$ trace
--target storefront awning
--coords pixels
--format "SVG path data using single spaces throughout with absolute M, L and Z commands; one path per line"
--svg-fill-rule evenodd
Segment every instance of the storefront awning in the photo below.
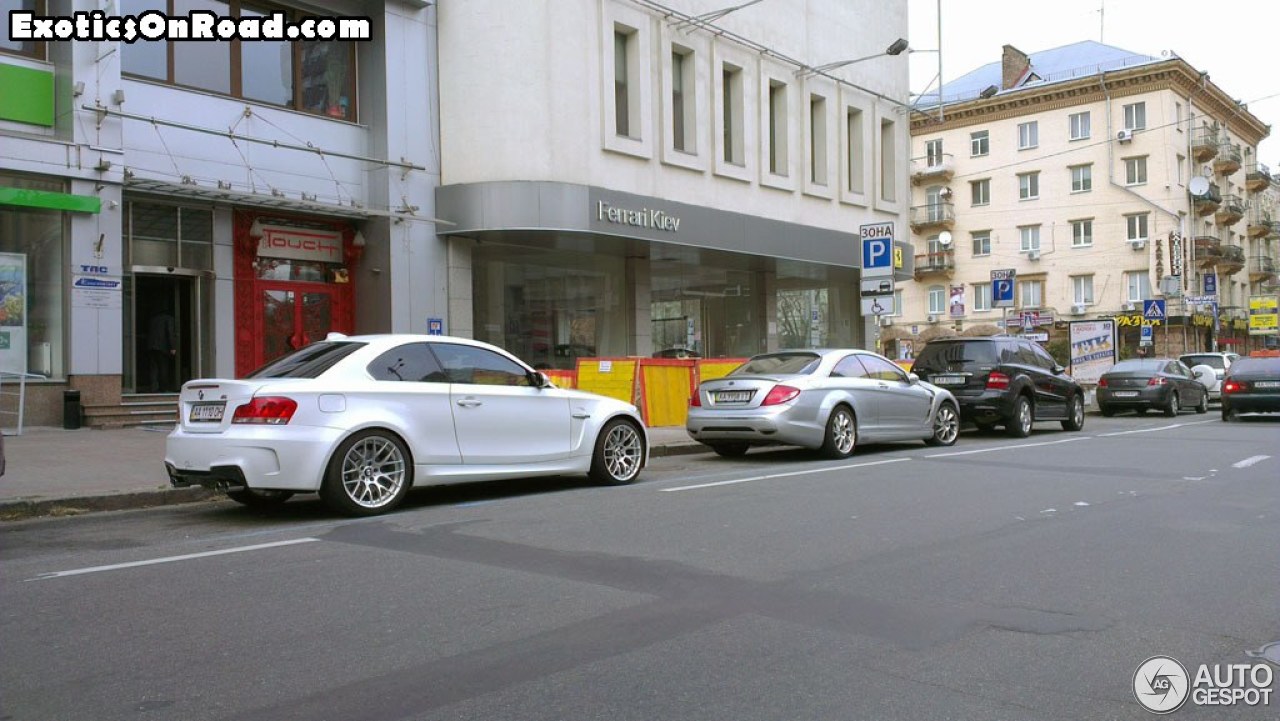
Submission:
M 357 206 L 342 205 L 212 187 L 207 187 L 193 184 L 177 183 L 133 177 L 125 180 L 124 187 L 127 191 L 147 193 L 207 202 L 301 213 L 317 214 L 359 220 L 379 214 Z

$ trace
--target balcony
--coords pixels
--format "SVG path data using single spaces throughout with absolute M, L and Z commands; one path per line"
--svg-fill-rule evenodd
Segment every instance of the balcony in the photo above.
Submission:
M 1202 266 L 1211 266 L 1218 262 L 1221 256 L 1221 240 L 1215 235 L 1205 235 L 1195 236 L 1193 243 L 1193 256 L 1194 262 Z
M 1226 175 L 1232 174 L 1240 169 L 1243 158 L 1240 145 L 1224 141 L 1220 143 L 1218 153 L 1213 162 L 1214 171 L 1219 174 Z
M 1198 216 L 1204 216 L 1217 210 L 1221 202 L 1222 198 L 1219 187 L 1216 183 L 1210 183 L 1208 191 L 1204 195 L 1198 196 L 1192 195 L 1192 203 L 1193 209 Z
M 1277 274 L 1275 261 L 1271 256 L 1263 255 L 1256 255 L 1249 258 L 1248 271 L 1250 281 L 1274 281 Z
M 1191 150 L 1196 162 L 1206 162 L 1218 154 L 1220 142 L 1217 127 L 1200 127 L 1192 130 Z
M 1215 219 L 1218 225 L 1223 226 L 1229 226 L 1239 222 L 1244 215 L 1246 207 L 1242 198 L 1235 194 L 1227 194 L 1222 196 L 1222 200 L 1220 205 L 1215 214 Z
M 953 155 L 949 153 L 919 158 L 913 158 L 911 162 L 911 175 L 913 184 L 923 184 L 929 182 L 947 182 L 954 176 L 955 166 Z
M 1251 192 L 1259 192 L 1265 190 L 1272 185 L 1273 179 L 1266 165 L 1255 161 L 1247 166 L 1245 186 Z
M 1216 265 L 1220 282 L 1224 276 L 1232 275 L 1244 268 L 1246 261 L 1246 257 L 1242 247 L 1235 245 L 1223 245 L 1221 248 L 1221 256 L 1218 260 Z
M 1257 238 L 1267 236 L 1272 231 L 1272 222 L 1270 212 L 1257 205 L 1248 208 L 1247 235 L 1251 238 Z
M 914 276 L 916 280 L 933 275 L 943 275 L 949 277 L 955 272 L 955 253 L 954 248 L 915 256 Z
M 955 222 L 954 203 L 947 201 L 943 201 L 920 206 L 914 206 L 910 208 L 910 223 L 912 230 L 918 232 L 929 229 L 951 229 Z

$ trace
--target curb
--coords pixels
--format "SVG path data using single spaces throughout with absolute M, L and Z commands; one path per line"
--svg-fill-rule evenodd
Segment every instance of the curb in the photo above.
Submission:
M 21 499 L 10 501 L 0 501 L 0 522 L 24 520 L 43 517 L 66 517 L 104 511 L 131 510 L 225 499 L 225 493 L 194 487 L 181 489 L 167 489 L 45 499 Z
M 696 454 L 701 453 L 712 453 L 711 449 L 703 444 L 695 442 L 686 442 L 688 443 L 669 444 L 650 447 L 649 458 Z

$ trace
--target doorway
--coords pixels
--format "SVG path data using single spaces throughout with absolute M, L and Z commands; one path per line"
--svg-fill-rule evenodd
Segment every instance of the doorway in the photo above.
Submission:
M 310 343 L 323 340 L 332 331 L 350 333 L 347 324 L 339 320 L 346 317 L 346 296 L 342 288 L 319 283 L 259 282 L 257 286 L 259 301 L 256 308 L 258 315 L 256 325 L 260 342 L 257 366 L 270 362 Z
M 201 330 L 200 278 L 196 276 L 169 274 L 135 273 L 125 279 L 124 289 L 127 306 L 125 336 L 125 375 L 123 385 L 126 392 L 141 393 L 176 393 L 186 381 L 203 375 Z

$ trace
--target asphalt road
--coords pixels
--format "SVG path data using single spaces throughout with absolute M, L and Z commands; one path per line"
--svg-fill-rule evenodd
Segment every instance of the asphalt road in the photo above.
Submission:
M 1152 718 L 1133 697 L 1134 674 L 1142 660 L 1164 653 L 1193 671 L 1198 664 L 1255 663 L 1246 653 L 1279 640 L 1280 419 L 1230 424 L 1193 412 L 1177 418 L 1089 417 L 1084 433 L 1068 433 L 1044 423 L 1025 441 L 967 431 L 952 449 L 914 443 L 863 448 L 847 462 L 828 462 L 795 450 L 758 451 L 731 461 L 708 454 L 656 459 L 637 485 L 602 489 L 571 478 L 417 490 L 399 512 L 376 519 L 335 519 L 318 501 L 297 498 L 274 512 L 251 512 L 229 502 L 0 524 L 0 719 L 501 720 L 1136 719 Z M 1277 718 L 1278 698 L 1267 707 L 1182 707 L 1176 718 Z

